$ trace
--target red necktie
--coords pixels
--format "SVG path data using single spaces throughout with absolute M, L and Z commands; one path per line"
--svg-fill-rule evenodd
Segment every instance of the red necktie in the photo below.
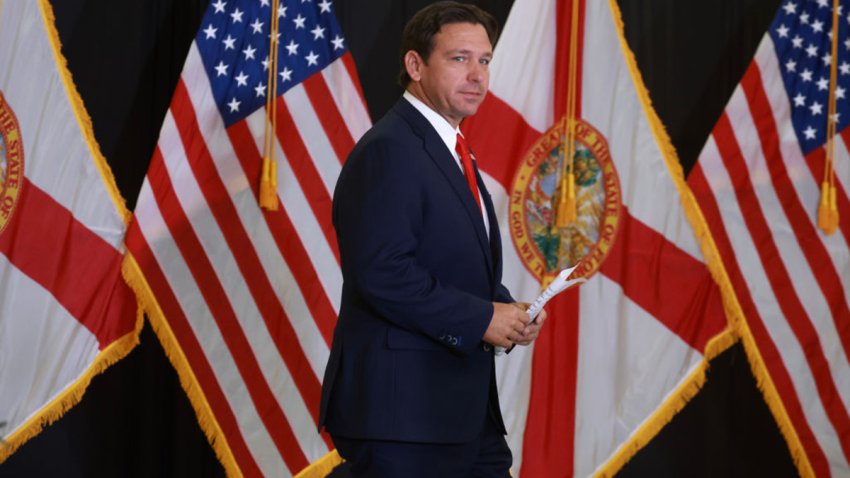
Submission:
M 481 210 L 481 206 L 474 167 L 472 162 L 472 158 L 467 145 L 463 136 L 457 133 L 456 151 L 460 157 L 466 179 L 475 200 L 480 210 Z

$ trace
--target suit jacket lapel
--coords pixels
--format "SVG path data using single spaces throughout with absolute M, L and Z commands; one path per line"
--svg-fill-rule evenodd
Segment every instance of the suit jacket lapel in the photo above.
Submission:
M 484 254 L 490 275 L 493 276 L 493 261 L 491 244 L 486 231 L 481 213 L 462 172 L 458 167 L 454 158 L 430 123 L 406 100 L 402 98 L 394 105 L 394 110 L 408 122 L 416 134 L 421 137 L 426 151 L 444 175 L 455 191 L 461 204 L 473 225 L 480 245 Z M 488 217 L 493 225 L 492 204 L 488 202 L 487 211 Z M 475 169 L 480 189 L 483 184 Z

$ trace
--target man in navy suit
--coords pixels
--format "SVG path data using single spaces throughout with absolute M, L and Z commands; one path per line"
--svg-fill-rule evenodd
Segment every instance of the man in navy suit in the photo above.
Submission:
M 319 426 L 325 427 L 354 476 L 385 477 L 427 477 L 508 476 L 512 456 L 505 441 L 495 379 L 494 346 L 526 345 L 535 339 L 546 313 L 530 326 L 525 304 L 517 304 L 501 282 L 501 242 L 493 204 L 458 128 L 464 117 L 474 114 L 486 95 L 489 79 L 488 69 L 498 26 L 490 15 L 476 7 L 452 2 L 442 2 L 426 7 L 412 18 L 403 31 L 401 84 L 407 89 L 402 99 L 356 144 L 341 172 L 334 194 L 333 219 L 339 245 L 344 281 L 340 314 L 324 379 Z

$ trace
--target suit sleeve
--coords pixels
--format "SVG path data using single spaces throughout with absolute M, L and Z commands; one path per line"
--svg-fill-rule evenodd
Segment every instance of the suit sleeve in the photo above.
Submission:
M 410 149 L 390 139 L 365 145 L 350 156 L 337 186 L 334 199 L 334 221 L 344 266 L 344 280 L 352 284 L 358 293 L 381 318 L 409 331 L 425 335 L 458 351 L 467 353 L 479 344 L 491 320 L 493 307 L 490 301 L 442 283 L 417 261 L 416 252 L 422 226 L 424 187 L 409 159 Z

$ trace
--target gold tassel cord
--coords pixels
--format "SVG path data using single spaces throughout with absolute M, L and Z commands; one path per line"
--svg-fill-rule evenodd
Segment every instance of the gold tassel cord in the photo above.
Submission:
M 561 173 L 560 194 L 555 217 L 555 225 L 559 228 L 564 228 L 577 220 L 577 207 L 574 171 L 576 106 L 578 40 L 579 0 L 572 1 L 570 41 L 569 50 L 567 101 L 565 116 L 565 126 L 564 139 L 560 147 L 563 160 L 563 168 Z
M 821 187 L 821 197 L 818 209 L 818 226 L 825 234 L 830 235 L 837 230 L 839 219 L 836 197 L 834 162 L 835 158 L 834 153 L 835 145 L 834 139 L 836 132 L 837 117 L 836 108 L 837 55 L 838 35 L 838 14 L 839 0 L 833 0 L 832 23 L 830 78 L 828 97 L 827 133 L 825 149 L 826 153 L 824 169 L 824 176 Z
M 266 100 L 266 109 L 264 139 L 264 150 L 259 192 L 259 204 L 261 208 L 271 211 L 277 211 L 279 204 L 277 190 L 276 162 L 274 156 L 274 140 L 276 129 L 276 111 L 277 71 L 278 60 L 279 0 L 273 0 L 271 11 L 268 69 L 268 88 Z

